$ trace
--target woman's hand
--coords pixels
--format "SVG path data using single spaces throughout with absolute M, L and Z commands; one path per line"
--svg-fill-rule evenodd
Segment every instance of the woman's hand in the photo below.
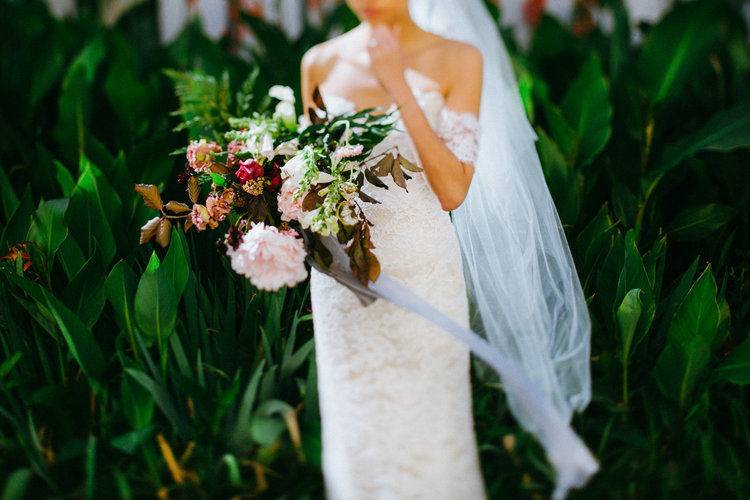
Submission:
M 398 27 L 392 29 L 384 25 L 380 24 L 373 26 L 371 36 L 367 44 L 367 48 L 371 61 L 371 69 L 387 92 L 397 101 L 409 90 L 404 74 L 404 69 L 398 33 Z

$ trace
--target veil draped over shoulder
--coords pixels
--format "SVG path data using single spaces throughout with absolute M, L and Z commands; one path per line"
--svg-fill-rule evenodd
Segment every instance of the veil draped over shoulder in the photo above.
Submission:
M 563 436 L 554 436 L 557 427 L 569 425 L 574 411 L 582 412 L 591 400 L 590 353 L 590 320 L 585 299 L 561 222 L 545 181 L 535 143 L 537 137 L 528 120 L 521 101 L 511 63 L 497 26 L 482 0 L 409 0 L 411 16 L 420 28 L 447 38 L 472 44 L 482 52 L 484 63 L 484 78 L 479 120 L 481 133 L 475 173 L 466 199 L 451 215 L 461 246 L 465 278 L 475 311 L 472 320 L 473 331 L 479 332 L 508 359 L 515 361 L 537 390 L 539 398 L 534 403 L 526 392 L 514 390 L 505 380 L 501 380 L 511 411 L 521 425 L 541 440 L 558 472 L 558 496 L 571 485 L 583 483 L 599 467 L 582 442 L 573 439 L 561 448 Z

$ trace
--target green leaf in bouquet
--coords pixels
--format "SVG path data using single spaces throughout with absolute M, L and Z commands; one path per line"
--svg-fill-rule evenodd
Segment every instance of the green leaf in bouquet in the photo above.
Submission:
M 218 186 L 223 186 L 227 183 L 226 182 L 225 178 L 221 175 L 216 173 L 211 172 L 210 175 L 214 184 Z

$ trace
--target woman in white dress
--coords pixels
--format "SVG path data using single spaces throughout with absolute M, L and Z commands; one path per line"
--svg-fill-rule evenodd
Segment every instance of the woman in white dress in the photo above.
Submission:
M 378 152 L 397 145 L 400 153 L 422 167 L 423 171 L 411 174 L 406 191 L 386 177 L 387 190 L 366 184 L 362 190 L 382 203 L 360 203 L 372 224 L 371 235 L 383 274 L 397 280 L 462 327 L 470 327 L 466 269 L 462 264 L 462 246 L 449 213 L 461 207 L 469 194 L 480 149 L 480 112 L 485 76 L 483 54 L 476 46 L 436 35 L 419 27 L 412 18 L 408 0 L 346 0 L 362 22 L 358 27 L 305 53 L 302 65 L 302 93 L 305 110 L 312 105 L 313 88 L 319 87 L 328 110 L 335 113 L 373 107 L 396 110 L 399 128 L 386 138 Z M 472 411 L 469 347 L 423 317 L 382 299 L 365 306 L 351 289 L 313 267 L 311 274 L 311 292 L 322 433 L 322 456 L 326 493 L 328 499 L 484 499 L 486 495 L 479 462 Z M 560 416 L 552 408 L 548 414 L 554 422 L 536 435 L 544 441 Z M 548 407 L 510 403 L 517 411 Z M 430 0 L 415 0 L 425 10 Z M 473 284 L 481 285 L 472 272 Z

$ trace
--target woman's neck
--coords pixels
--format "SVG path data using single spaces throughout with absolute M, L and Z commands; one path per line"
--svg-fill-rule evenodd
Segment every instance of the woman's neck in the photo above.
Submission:
M 405 53 L 409 53 L 413 51 L 418 52 L 425 44 L 426 38 L 426 33 L 415 24 L 412 19 L 407 17 L 406 19 L 394 23 L 389 26 L 391 28 L 399 27 L 398 34 L 400 44 Z M 365 37 L 369 38 L 371 31 L 374 26 L 367 22 L 363 22 L 362 27 L 365 32 Z

